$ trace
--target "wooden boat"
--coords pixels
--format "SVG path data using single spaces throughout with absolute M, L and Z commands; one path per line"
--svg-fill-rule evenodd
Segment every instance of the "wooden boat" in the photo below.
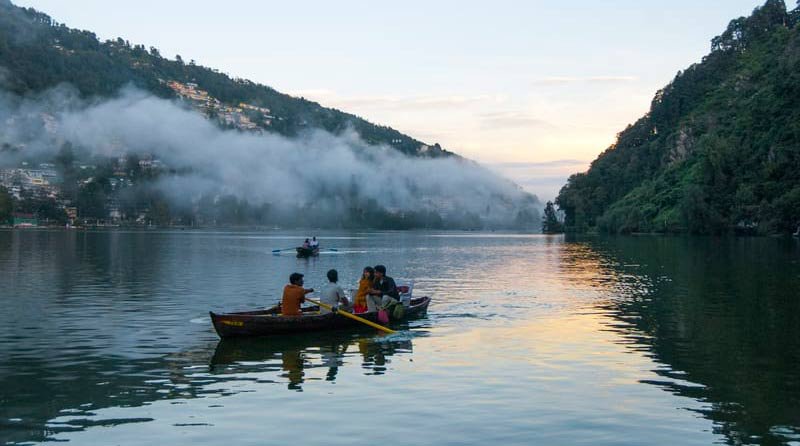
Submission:
M 332 330 L 350 329 L 360 327 L 369 327 L 364 324 L 341 315 L 331 313 L 319 314 L 319 307 L 309 307 L 303 308 L 303 316 L 281 317 L 279 305 L 265 310 L 218 314 L 210 311 L 210 316 L 215 329 L 221 338 L 255 336 L 265 336 L 283 334 L 291 334 Z M 406 308 L 404 320 L 414 319 L 426 315 L 431 298 L 427 297 L 411 298 L 410 306 Z M 360 317 L 378 323 L 377 312 L 357 314 Z
M 298 258 L 305 258 L 318 256 L 320 251 L 319 247 L 313 248 L 297 247 L 296 249 Z

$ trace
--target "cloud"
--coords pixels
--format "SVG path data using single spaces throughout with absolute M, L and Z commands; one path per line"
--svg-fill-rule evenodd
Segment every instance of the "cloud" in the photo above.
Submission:
M 308 99 L 313 98 L 324 98 L 335 97 L 336 95 L 335 91 L 322 88 L 317 89 L 308 89 L 296 90 L 288 91 L 287 94 L 297 97 L 303 97 Z
M 592 83 L 604 83 L 611 82 L 609 83 L 624 82 L 633 82 L 638 81 L 638 77 L 632 76 L 597 76 L 586 78 L 586 81 Z
M 487 164 L 488 167 L 509 178 L 527 190 L 546 200 L 554 198 L 570 176 L 575 173 L 584 171 L 588 168 L 590 161 L 571 159 L 556 160 L 539 162 L 504 162 Z
M 491 166 L 500 168 L 513 169 L 542 169 L 565 168 L 574 168 L 588 165 L 589 161 L 573 159 L 561 159 L 563 160 L 558 160 L 539 162 L 510 162 L 492 163 Z
M 591 84 L 602 83 L 625 83 L 638 81 L 638 77 L 632 76 L 596 76 L 582 77 L 560 76 L 552 76 L 533 80 L 533 85 L 553 86 L 583 83 Z
M 521 186 L 535 186 L 537 187 L 542 186 L 562 186 L 566 183 L 566 179 L 570 176 L 558 175 L 550 175 L 548 176 L 542 176 L 527 178 L 519 182 Z
M 457 95 L 398 96 L 389 95 L 357 96 L 348 97 L 339 95 L 336 91 L 325 89 L 303 89 L 290 91 L 291 95 L 314 100 L 326 105 L 344 109 L 361 108 L 375 108 L 393 110 L 452 109 L 482 103 L 498 103 L 507 99 L 502 95 L 473 95 L 469 96 Z
M 518 183 L 526 183 L 530 184 L 531 179 L 551 177 L 567 177 L 574 173 L 587 170 L 591 161 L 587 161 L 572 159 L 557 160 L 540 162 L 505 162 L 488 164 L 487 167 L 491 168 L 498 172 L 508 176 Z
M 291 139 L 275 134 L 256 134 L 222 130 L 201 115 L 177 104 L 134 89 L 125 89 L 115 98 L 98 101 L 82 101 L 71 88 L 59 88 L 35 97 L 25 98 L 0 93 L 0 142 L 25 147 L 24 156 L 53 156 L 66 141 L 92 155 L 115 156 L 124 152 L 154 156 L 179 173 L 165 178 L 159 186 L 179 203 L 206 195 L 233 195 L 254 204 L 265 203 L 280 207 L 304 205 L 340 212 L 352 202 L 367 203 L 372 200 L 387 209 L 420 210 L 433 203 L 448 202 L 452 208 L 482 214 L 491 203 L 494 219 L 511 221 L 517 203 L 530 203 L 530 198 L 513 183 L 476 163 L 459 158 L 422 158 L 406 156 L 390 147 L 368 145 L 352 129 L 336 135 L 315 129 Z M 0 162 L 9 162 L 12 154 L 0 152 Z M 509 205 L 504 209 L 497 208 L 498 196 Z
M 504 128 L 527 127 L 532 127 L 553 129 L 555 126 L 548 122 L 532 116 L 524 112 L 512 111 L 499 112 L 483 113 L 478 116 L 481 121 L 484 128 Z
M 9 81 L 11 78 L 10 71 L 6 68 L 2 66 L 0 66 L 0 88 L 7 88 L 9 85 Z

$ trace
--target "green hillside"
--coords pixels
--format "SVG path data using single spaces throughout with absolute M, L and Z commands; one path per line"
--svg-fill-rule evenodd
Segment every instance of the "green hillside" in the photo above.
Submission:
M 620 133 L 616 142 L 597 158 L 586 173 L 573 175 L 558 196 L 557 203 L 564 212 L 566 227 L 575 231 L 598 230 L 615 233 L 646 232 L 685 232 L 701 234 L 744 233 L 774 234 L 793 232 L 800 223 L 800 8 L 788 12 L 783 0 L 769 0 L 749 17 L 732 20 L 724 33 L 713 39 L 710 53 L 700 62 L 677 74 L 673 81 L 654 96 L 650 112 Z
M 242 79 L 235 79 L 177 56 L 172 60 L 162 57 L 158 50 L 118 39 L 102 42 L 91 32 L 71 29 L 37 10 L 16 7 L 8 0 L 0 0 L 0 125 L 0 219 L 0 225 L 24 220 L 49 225 L 258 226 L 405 229 L 417 228 L 456 229 L 507 228 L 534 230 L 539 226 L 538 200 L 511 182 L 434 144 L 428 145 L 388 127 L 376 125 L 358 117 Z M 269 164 L 252 146 L 228 146 L 222 156 L 195 157 L 198 147 L 159 141 L 137 151 L 132 148 L 140 138 L 130 131 L 101 136 L 87 144 L 76 142 L 85 131 L 69 136 L 56 133 L 63 117 L 58 108 L 79 108 L 86 113 L 86 104 L 113 103 L 115 98 L 134 92 L 129 86 L 172 101 L 162 101 L 174 112 L 196 111 L 220 126 L 230 145 L 267 132 L 288 137 L 275 147 L 294 166 L 303 166 L 302 151 L 284 149 L 317 134 L 305 131 L 322 129 L 335 136 L 354 129 L 370 151 L 374 145 L 388 146 L 410 157 L 398 157 L 375 146 L 375 156 L 365 156 L 347 165 L 355 170 L 332 169 L 323 173 L 318 169 L 293 170 L 297 188 L 291 196 L 287 187 L 279 190 L 270 181 L 286 173 Z M 116 108 L 110 121 L 86 116 L 77 121 L 104 128 L 118 124 L 131 126 Z M 370 183 L 362 173 L 379 165 L 393 182 Z M 329 137 L 317 143 L 346 160 L 355 152 L 334 152 Z M 409 161 L 404 170 L 394 171 L 390 160 Z M 61 101 L 60 92 L 72 96 L 74 89 L 82 101 Z M 165 152 L 173 158 L 170 164 L 159 158 Z M 420 176 L 423 167 L 439 175 Z M 36 103 L 35 110 L 24 108 L 28 100 Z M 184 141 L 195 135 L 186 130 Z M 252 166 L 265 167 L 256 173 Z
M 196 83 L 211 96 L 227 104 L 249 103 L 255 106 L 269 108 L 276 117 L 265 130 L 292 137 L 307 128 L 321 128 L 335 134 L 351 126 L 367 143 L 391 145 L 405 154 L 434 157 L 452 155 L 435 144 L 421 151 L 422 142 L 388 127 L 373 124 L 354 115 L 321 106 L 314 102 L 280 93 L 272 88 L 242 79 L 234 79 L 216 70 L 197 65 L 192 61 L 186 62 L 181 58 L 170 60 L 161 56 L 158 49 L 135 45 L 120 38 L 101 42 L 93 32 L 72 29 L 33 9 L 16 7 L 8 0 L 0 0 L 0 84 L 7 90 L 20 94 L 42 91 L 62 83 L 68 83 L 76 87 L 82 95 L 106 97 L 117 93 L 121 87 L 131 84 L 165 98 L 175 97 L 175 93 L 167 86 L 166 82 Z

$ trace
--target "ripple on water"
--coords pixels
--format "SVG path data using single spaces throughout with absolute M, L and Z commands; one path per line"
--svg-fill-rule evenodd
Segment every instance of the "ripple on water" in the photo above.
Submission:
M 694 444 L 797 441 L 794 414 L 798 405 L 797 348 L 788 342 L 798 331 L 790 316 L 798 313 L 779 291 L 763 286 L 765 278 L 797 290 L 798 271 L 780 269 L 792 264 L 776 249 L 761 267 L 747 263 L 741 247 L 701 246 L 692 251 L 679 239 L 664 242 L 653 239 L 566 241 L 562 238 L 492 234 L 354 234 L 322 238 L 340 254 L 305 260 L 267 254 L 298 235 L 184 231 L 150 234 L 120 233 L 112 244 L 106 235 L 80 234 L 81 243 L 53 242 L 72 235 L 0 234 L 0 243 L 16 244 L 14 250 L 0 250 L 0 289 L 13 291 L 5 301 L 11 310 L 0 317 L 0 399 L 13 402 L 0 408 L 0 438 L 17 443 L 72 439 L 76 444 L 176 443 L 218 444 L 230 440 L 231 430 L 244 445 L 269 439 L 279 445 L 296 439 L 283 436 L 302 414 L 326 429 L 303 431 L 308 444 L 343 444 L 364 436 L 364 424 L 340 422 L 342 412 L 351 420 L 369 420 L 380 414 L 393 421 L 370 433 L 370 441 L 392 443 L 401 437 L 410 444 L 457 444 L 496 442 L 507 444 L 620 444 Z M 385 262 L 393 276 L 415 278 L 415 294 L 434 296 L 429 317 L 409 324 L 394 336 L 377 336 L 371 331 L 281 339 L 217 341 L 206 312 L 274 304 L 289 272 L 304 272 L 309 286 L 320 287 L 327 269 L 338 268 L 345 288 L 353 288 L 362 266 Z M 13 401 L 3 393 L 16 388 Z M 727 281 L 711 281 L 708 277 L 730 277 Z

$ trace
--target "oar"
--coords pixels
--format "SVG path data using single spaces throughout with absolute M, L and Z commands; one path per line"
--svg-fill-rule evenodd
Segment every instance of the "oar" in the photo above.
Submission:
M 274 253 L 276 253 L 288 250 L 292 250 L 297 248 L 291 247 L 293 248 L 277 249 L 271 251 Z
M 324 251 L 328 250 L 326 251 L 338 252 L 339 250 L 335 248 L 325 248 L 320 250 Z
M 363 323 L 372 327 L 383 331 L 390 334 L 396 333 L 395 331 L 388 328 L 365 319 L 343 310 L 338 310 L 338 314 L 342 314 L 344 316 L 349 318 Z M 332 311 L 332 307 L 326 304 L 311 299 L 305 296 L 305 300 L 321 307 Z

